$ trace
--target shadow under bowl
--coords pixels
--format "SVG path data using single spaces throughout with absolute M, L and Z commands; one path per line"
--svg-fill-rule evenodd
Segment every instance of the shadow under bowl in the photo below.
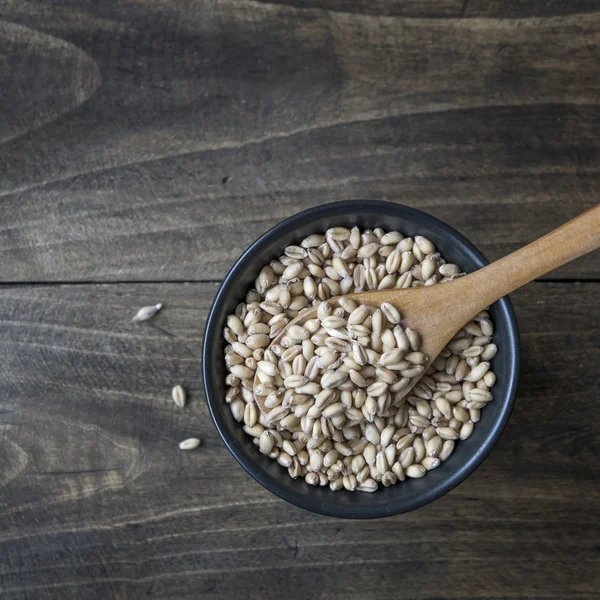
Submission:
M 294 505 L 323 515 L 346 518 L 376 518 L 398 514 L 418 508 L 442 496 L 460 483 L 480 465 L 499 438 L 509 419 L 515 399 L 519 368 L 519 338 L 517 322 L 510 300 L 504 297 L 489 308 L 495 326 L 494 341 L 499 351 L 492 361 L 492 368 L 497 376 L 493 401 L 481 412 L 481 419 L 468 439 L 458 443 L 454 452 L 442 465 L 419 479 L 408 479 L 388 488 L 382 488 L 373 493 L 339 491 L 334 493 L 327 487 L 311 487 L 303 479 L 293 480 L 285 468 L 262 454 L 232 416 L 224 398 L 226 393 L 223 330 L 227 317 L 244 298 L 262 267 L 280 256 L 287 245 L 299 243 L 304 237 L 337 226 L 368 228 L 380 227 L 387 231 L 398 230 L 406 236 L 422 235 L 429 238 L 447 261 L 458 264 L 465 272 L 473 272 L 489 263 L 475 246 L 451 227 L 422 211 L 390 202 L 352 200 L 321 205 L 297 214 L 278 224 L 263 235 L 247 249 L 228 272 L 216 295 L 207 320 L 203 345 L 203 376 L 205 393 L 211 415 L 226 446 L 245 470 L 265 488 Z

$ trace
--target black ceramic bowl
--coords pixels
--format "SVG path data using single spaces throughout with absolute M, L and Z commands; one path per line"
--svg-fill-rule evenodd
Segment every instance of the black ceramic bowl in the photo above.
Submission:
M 470 438 L 459 443 L 451 457 L 438 468 L 419 479 L 408 480 L 373 493 L 332 491 L 327 487 L 313 487 L 301 480 L 292 480 L 287 471 L 276 462 L 261 454 L 233 417 L 224 401 L 226 373 L 223 356 L 224 342 L 222 333 L 226 318 L 243 299 L 263 266 L 280 255 L 286 246 L 297 243 L 309 234 L 321 232 L 332 226 L 371 228 L 380 227 L 386 230 L 398 230 L 409 237 L 419 233 L 431 239 L 447 261 L 456 263 L 469 273 L 488 263 L 483 255 L 466 239 L 452 228 L 426 213 L 402 205 L 378 201 L 346 201 L 322 205 L 302 212 L 276 225 L 248 248 L 227 274 L 216 296 L 208 317 L 203 346 L 203 376 L 206 397 L 213 420 L 227 447 L 246 471 L 268 490 L 299 507 L 329 516 L 349 518 L 377 518 L 406 512 L 422 506 L 438 498 L 459 484 L 480 465 L 497 441 L 509 418 L 515 398 L 519 367 L 519 340 L 517 323 L 510 301 L 506 298 L 495 303 L 490 310 L 495 326 L 494 341 L 500 350 L 492 361 L 492 367 L 498 378 L 494 391 L 494 400 L 485 409 Z

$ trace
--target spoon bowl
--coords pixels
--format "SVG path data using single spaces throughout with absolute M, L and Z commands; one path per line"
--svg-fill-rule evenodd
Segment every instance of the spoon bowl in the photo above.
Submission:
M 465 286 L 461 282 L 463 278 L 440 285 L 416 288 L 361 292 L 331 298 L 328 302 L 333 307 L 339 306 L 341 298 L 351 299 L 357 303 L 377 307 L 384 303 L 392 304 L 398 309 L 402 317 L 401 324 L 403 328 L 410 328 L 419 335 L 421 342 L 419 350 L 428 358 L 427 364 L 431 364 L 457 332 L 469 319 L 464 319 L 462 311 L 448 308 L 440 309 L 439 307 L 451 307 L 452 298 L 460 295 Z M 303 324 L 317 317 L 317 307 L 313 307 L 290 322 L 272 341 L 270 345 L 278 344 L 286 335 L 291 326 Z M 266 397 L 256 393 L 260 383 L 257 375 L 254 381 L 254 399 L 261 411 L 267 415 L 270 409 L 265 404 Z M 406 396 L 419 381 L 423 375 L 411 377 L 410 383 L 395 395 L 396 400 Z

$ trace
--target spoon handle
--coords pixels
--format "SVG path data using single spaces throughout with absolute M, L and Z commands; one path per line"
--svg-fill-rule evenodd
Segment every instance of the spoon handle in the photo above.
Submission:
M 479 270 L 464 278 L 466 284 L 468 279 L 471 289 L 478 289 L 476 305 L 483 308 L 529 282 L 575 259 L 600 247 L 600 204 L 599 204 L 539 239 Z

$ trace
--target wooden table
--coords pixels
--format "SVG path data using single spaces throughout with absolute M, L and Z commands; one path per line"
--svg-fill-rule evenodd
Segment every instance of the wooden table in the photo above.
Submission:
M 600 189 L 600 4 L 594 1 L 506 2 L 502 0 L 307 0 L 170 2 L 165 0 L 3 0 L 0 13 L 0 595 L 2 599 L 272 598 L 277 599 L 600 598 L 599 478 L 600 394 L 600 253 L 584 257 L 513 295 L 522 333 L 522 377 L 517 405 L 506 431 L 486 463 L 454 492 L 416 512 L 379 521 L 348 522 L 306 513 L 270 495 L 242 471 L 221 442 L 206 410 L 200 377 L 201 343 L 208 306 L 227 267 L 253 239 L 284 217 L 329 200 L 382 197 L 426 210 L 460 230 L 494 260 L 598 203 Z M 164 311 L 148 326 L 134 327 L 130 318 L 140 306 L 163 301 Z M 170 388 L 179 381 L 189 390 L 190 405 L 182 411 L 170 401 Z M 194 434 L 203 439 L 201 450 L 179 452 L 177 442 Z

